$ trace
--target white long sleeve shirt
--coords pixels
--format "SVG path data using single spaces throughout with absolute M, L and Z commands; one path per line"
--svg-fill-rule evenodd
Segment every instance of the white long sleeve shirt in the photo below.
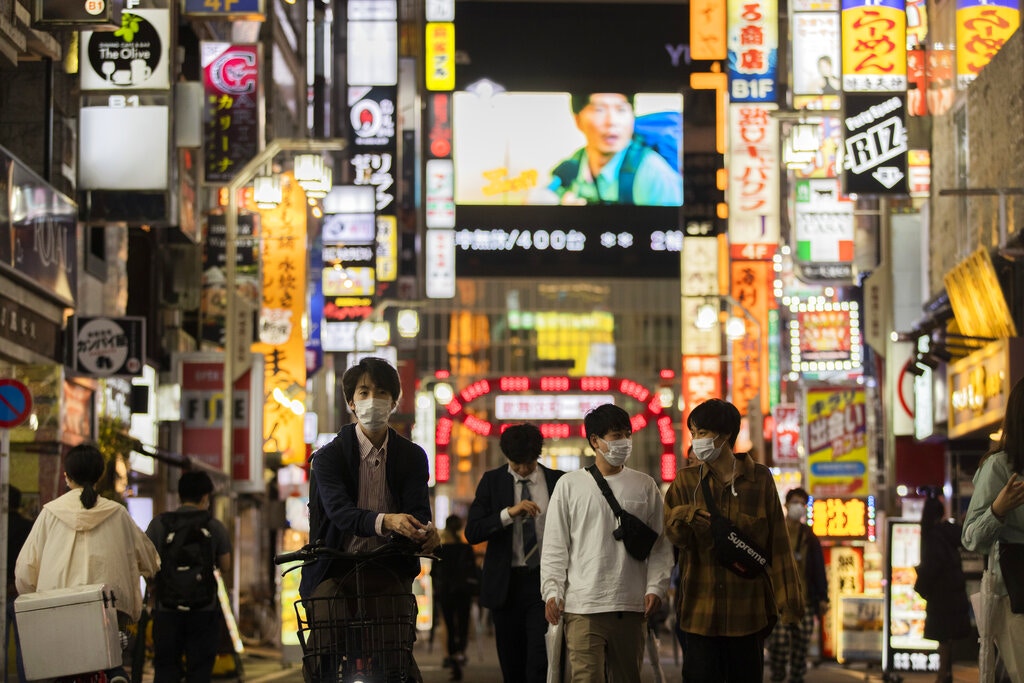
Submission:
M 660 534 L 647 561 L 638 561 L 627 553 L 624 544 L 611 536 L 618 522 L 592 475 L 584 469 L 569 473 L 561 478 L 555 488 L 548 507 L 541 561 L 541 593 L 545 602 L 551 598 L 564 601 L 564 612 L 578 614 L 592 614 L 623 611 L 644 612 L 644 595 L 655 594 L 664 602 L 673 562 L 670 546 L 663 534 L 663 499 L 654 480 L 648 475 L 625 467 L 620 473 L 604 477 L 621 507 L 639 518 Z

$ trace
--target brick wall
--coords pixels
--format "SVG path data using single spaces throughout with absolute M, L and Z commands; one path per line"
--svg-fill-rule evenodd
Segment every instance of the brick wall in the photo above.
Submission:
M 938 196 L 938 189 L 957 187 L 956 149 L 957 139 L 955 112 L 959 106 L 965 106 L 968 132 L 967 188 L 1024 187 L 1024 156 L 1021 149 L 1024 126 L 1024 38 L 1018 29 L 970 86 L 965 97 L 962 93 L 950 114 L 935 118 L 933 130 L 930 267 L 929 280 L 932 297 L 942 291 L 944 274 L 979 246 L 995 247 L 998 243 L 999 200 L 997 196 L 963 198 Z M 1024 196 L 1007 196 L 1007 234 L 1012 235 L 1024 227 Z

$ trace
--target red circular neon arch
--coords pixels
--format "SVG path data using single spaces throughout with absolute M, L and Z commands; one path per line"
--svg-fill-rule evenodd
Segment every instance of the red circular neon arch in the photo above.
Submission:
M 637 432 L 654 423 L 657 427 L 664 454 L 674 454 L 676 439 L 671 416 L 666 414 L 655 392 L 628 378 L 600 376 L 577 377 L 557 376 L 532 377 L 524 376 L 501 376 L 478 380 L 460 391 L 447 405 L 447 415 L 438 419 L 435 436 L 437 454 L 446 454 L 450 442 L 454 421 L 458 420 L 473 432 L 482 436 L 499 435 L 507 424 L 482 419 L 466 413 L 467 405 L 491 393 L 559 393 L 567 391 L 578 391 L 583 393 L 618 392 L 643 404 L 644 409 L 630 417 L 632 431 Z M 546 422 L 538 425 L 545 438 L 586 437 L 582 423 L 575 428 L 566 422 Z

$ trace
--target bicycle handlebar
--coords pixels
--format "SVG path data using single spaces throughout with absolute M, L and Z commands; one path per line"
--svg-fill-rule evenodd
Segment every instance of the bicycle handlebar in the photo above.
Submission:
M 320 542 L 307 544 L 298 550 L 276 554 L 274 558 L 275 564 L 280 565 L 296 561 L 306 564 L 322 558 L 361 561 L 366 561 L 394 555 L 403 555 L 438 559 L 433 554 L 423 552 L 419 546 L 407 540 L 389 539 L 386 543 L 372 550 L 357 552 L 348 552 L 324 545 Z

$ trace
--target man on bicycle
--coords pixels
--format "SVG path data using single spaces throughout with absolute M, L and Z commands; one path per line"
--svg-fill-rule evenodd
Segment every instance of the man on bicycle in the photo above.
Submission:
M 429 553 L 440 544 L 440 538 L 431 521 L 428 487 L 428 463 L 424 450 L 389 427 L 388 420 L 401 394 L 401 383 L 396 369 L 383 359 L 368 357 L 344 372 L 342 383 L 345 400 L 356 421 L 342 427 L 335 439 L 314 453 L 310 462 L 310 540 L 348 552 L 367 552 L 395 538 L 408 539 L 411 549 Z M 302 599 L 332 598 L 354 594 L 352 561 L 322 559 L 303 567 L 300 588 Z M 412 593 L 412 583 L 420 569 L 419 558 L 410 553 L 379 558 L 380 570 L 362 573 L 362 589 L 368 593 L 379 595 L 404 595 Z M 412 661 L 413 680 L 422 680 Z M 318 677 L 306 668 L 307 679 Z

